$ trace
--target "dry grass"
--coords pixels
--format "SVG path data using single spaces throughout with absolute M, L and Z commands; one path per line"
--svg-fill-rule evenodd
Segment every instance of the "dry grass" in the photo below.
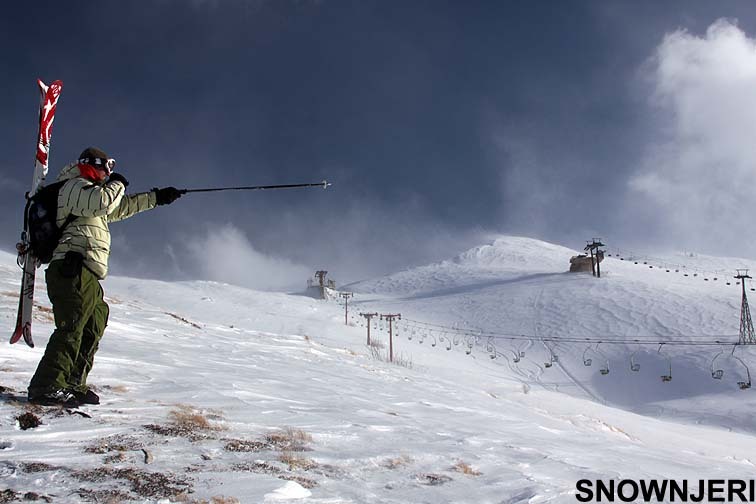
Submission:
M 16 417 L 16 421 L 17 421 L 21 430 L 26 430 L 35 428 L 42 424 L 41 420 L 34 413 L 27 411 L 27 412 Z
M 230 468 L 234 471 L 243 472 L 250 472 L 271 475 L 283 480 L 294 481 L 306 488 L 311 489 L 317 486 L 317 482 L 311 479 L 286 472 L 283 468 L 278 467 L 267 462 L 246 462 L 242 463 L 236 464 Z
M 225 442 L 224 449 L 230 452 L 260 452 L 268 450 L 276 450 L 284 452 L 296 452 L 311 451 L 308 444 L 312 442 L 312 436 L 301 430 L 288 427 L 288 428 L 266 434 L 262 439 L 256 440 L 249 440 L 228 438 L 221 440 Z
M 80 482 L 117 485 L 117 488 L 100 488 L 96 490 L 82 489 L 75 491 L 84 501 L 97 502 L 120 502 L 124 500 L 133 501 L 135 497 L 156 499 L 173 498 L 193 491 L 193 483 L 190 478 L 168 472 L 150 472 L 132 468 L 117 468 L 105 465 L 93 469 L 81 470 L 60 466 L 55 466 L 42 462 L 21 462 L 18 468 L 23 472 L 29 474 L 48 472 L 63 472 L 66 478 L 70 477 Z M 127 488 L 132 494 L 126 492 Z
M 390 360 L 388 355 L 379 348 L 371 344 L 371 346 L 369 347 L 372 358 L 376 360 L 393 364 L 402 367 L 409 369 L 413 369 L 413 363 L 411 357 L 408 357 L 403 354 L 399 353 L 395 353 L 393 357 L 393 361 Z
M 240 504 L 240 501 L 236 497 L 217 496 L 211 497 L 210 501 L 203 499 L 199 500 L 191 497 L 185 494 L 176 497 L 175 502 L 186 504 Z
M 226 429 L 221 425 L 215 424 L 210 420 L 223 420 L 221 413 L 213 412 L 201 411 L 187 405 L 179 405 L 168 413 L 170 421 L 167 425 L 150 424 L 143 427 L 157 434 L 168 436 L 184 437 L 192 441 L 198 441 L 210 437 L 212 433 Z
M 239 439 L 224 439 L 225 442 L 224 449 L 230 452 L 260 452 L 271 448 L 269 445 L 261 441 L 255 441 Z
M 106 454 L 112 452 L 139 451 L 143 448 L 143 444 L 138 438 L 125 435 L 114 435 L 98 439 L 98 440 L 84 449 L 84 453 L 99 454 Z
M 19 466 L 21 471 L 25 473 L 32 474 L 44 472 L 56 471 L 64 469 L 63 467 L 51 465 L 43 462 L 23 462 L 19 464 Z
M 6 489 L 4 490 L 0 490 L 0 503 L 7 503 L 21 501 L 39 501 L 49 503 L 53 503 L 53 497 L 33 492 L 20 493 L 10 489 Z
M 372 338 L 371 339 L 369 347 L 377 349 L 380 350 L 385 349 L 385 345 L 379 340 Z
M 453 471 L 461 473 L 470 476 L 476 477 L 481 475 L 481 473 L 473 468 L 468 464 L 462 461 L 458 461 L 452 468 Z
M 300 469 L 306 471 L 314 469 L 319 466 L 316 462 L 311 459 L 302 456 L 293 452 L 285 451 L 279 455 L 278 460 L 288 465 L 289 470 L 296 470 Z
M 169 418 L 174 425 L 184 427 L 188 429 L 206 431 L 215 430 L 213 426 L 203 413 L 189 406 L 181 405 L 176 409 L 172 410 L 169 414 Z
M 128 502 L 132 496 L 130 494 L 114 489 L 94 490 L 82 488 L 74 492 L 82 499 L 83 502 L 89 502 L 109 504 L 120 504 L 123 502 Z
M 106 466 L 91 470 L 68 470 L 70 475 L 80 481 L 94 483 L 112 482 L 119 479 L 121 483 L 127 483 L 133 493 L 141 497 L 154 498 L 173 498 L 193 490 L 192 479 L 170 473 L 150 472 L 132 468 L 113 468 Z
M 259 474 L 276 475 L 276 476 L 282 473 L 283 469 L 267 462 L 257 461 L 255 462 L 243 462 L 235 464 L 231 467 L 231 471 L 244 472 L 251 472 Z
M 129 460 L 129 458 L 125 452 L 120 451 L 110 455 L 106 456 L 103 461 L 104 464 L 115 464 L 125 462 Z
M 264 438 L 264 442 L 272 447 L 281 451 L 308 451 L 311 449 L 306 445 L 312 442 L 311 435 L 303 431 L 289 427 L 284 430 L 267 434 Z
M 384 461 L 381 465 L 386 468 L 391 469 L 396 469 L 407 466 L 413 462 L 412 458 L 406 455 L 401 455 L 400 457 L 390 458 Z

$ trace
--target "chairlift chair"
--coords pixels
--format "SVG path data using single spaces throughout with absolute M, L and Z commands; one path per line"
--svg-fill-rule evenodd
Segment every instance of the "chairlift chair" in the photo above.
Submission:
M 486 352 L 489 352 L 489 356 L 491 360 L 496 359 L 497 355 L 496 347 L 495 346 L 493 342 L 493 338 L 489 337 L 486 343 Z
M 663 343 L 659 345 L 658 353 L 667 357 L 669 370 L 668 374 L 664 375 L 661 375 L 661 378 L 662 382 L 670 382 L 672 379 L 672 364 L 671 357 L 666 355 L 661 352 L 664 343 Z
M 549 362 L 545 362 L 544 365 L 547 368 L 551 368 L 555 362 L 558 362 L 558 356 L 554 354 L 550 347 L 546 347 L 549 348 Z
M 586 367 L 590 367 L 592 364 L 592 358 L 588 357 L 587 359 L 586 354 L 591 348 L 591 345 L 588 345 L 585 349 L 583 353 L 583 362 Z
M 631 371 L 635 372 L 639 372 L 640 368 L 640 364 L 634 361 L 634 357 L 638 351 L 639 350 L 637 350 L 630 355 L 630 367 Z
M 733 357 L 741 363 L 745 367 L 747 375 L 747 381 L 742 381 L 736 382 L 741 390 L 746 390 L 751 388 L 751 380 L 750 371 L 747 365 L 738 357 L 733 355 Z
M 715 368 L 714 364 L 717 359 L 724 351 L 724 349 L 721 349 L 719 353 L 715 355 L 716 356 L 712 359 L 710 367 L 711 367 L 711 374 L 713 379 L 721 380 L 723 377 L 724 372 L 723 369 L 715 369 Z
M 525 350 L 522 350 L 518 345 L 515 347 L 520 358 L 524 358 L 526 354 L 525 355 Z
M 604 367 L 600 368 L 600 374 L 605 375 L 609 374 L 609 363 L 608 359 L 603 352 L 600 351 L 599 346 L 602 342 L 598 342 L 595 347 L 595 351 L 597 355 L 601 356 L 602 359 L 606 361 Z
M 609 368 L 609 363 L 606 359 L 604 367 L 600 368 L 599 372 L 600 372 L 601 375 L 608 375 L 610 371 Z
M 424 329 L 420 328 L 419 330 L 418 328 L 418 343 L 421 344 L 424 342 L 426 335 L 425 337 L 425 333 Z

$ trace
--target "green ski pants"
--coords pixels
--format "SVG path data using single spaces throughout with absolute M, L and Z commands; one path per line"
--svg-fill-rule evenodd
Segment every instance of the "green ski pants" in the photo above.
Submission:
M 103 299 L 103 290 L 97 277 L 83 265 L 81 256 L 77 254 L 68 254 L 65 259 L 51 262 L 46 272 L 48 295 L 52 303 L 56 329 L 51 336 L 28 389 L 29 397 L 34 397 L 61 389 L 82 392 L 87 391 L 87 377 L 93 365 L 94 357 L 108 321 L 109 308 Z

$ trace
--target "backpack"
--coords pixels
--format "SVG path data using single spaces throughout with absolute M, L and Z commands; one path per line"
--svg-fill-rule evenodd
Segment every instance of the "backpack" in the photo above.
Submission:
M 49 263 L 62 235 L 64 228 L 76 217 L 70 214 L 62 226 L 58 227 L 57 222 L 58 194 L 60 189 L 67 180 L 65 180 L 42 187 L 32 196 L 28 198 L 25 215 L 29 237 L 30 250 L 33 256 L 44 264 Z

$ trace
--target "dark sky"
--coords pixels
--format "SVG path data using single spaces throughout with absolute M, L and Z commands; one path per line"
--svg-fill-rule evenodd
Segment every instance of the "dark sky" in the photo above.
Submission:
M 0 132 L 0 247 L 11 251 L 20 231 L 24 194 L 31 180 L 38 101 L 35 78 L 65 82 L 52 135 L 50 177 L 88 145 L 99 146 L 118 160 L 118 169 L 131 181 L 130 192 L 170 185 L 184 188 L 331 181 L 332 189 L 188 195 L 174 204 L 113 225 L 112 273 L 136 276 L 231 279 L 240 270 L 253 286 L 255 277 L 328 268 L 341 281 L 351 281 L 450 256 L 484 241 L 488 233 L 517 233 L 578 247 L 595 235 L 615 244 L 664 245 L 668 233 L 648 206 L 628 204 L 628 184 L 648 163 L 660 136 L 670 128 L 664 109 L 654 102 L 655 72 L 649 65 L 665 36 L 681 28 L 700 38 L 717 19 L 728 18 L 747 34 L 756 33 L 756 9 L 752 1 L 385 1 L 164 1 L 148 2 L 98 1 L 15 2 L 5 5 L 0 22 L 1 99 Z M 692 241 L 677 247 L 700 246 L 704 252 L 721 252 L 714 243 Z

